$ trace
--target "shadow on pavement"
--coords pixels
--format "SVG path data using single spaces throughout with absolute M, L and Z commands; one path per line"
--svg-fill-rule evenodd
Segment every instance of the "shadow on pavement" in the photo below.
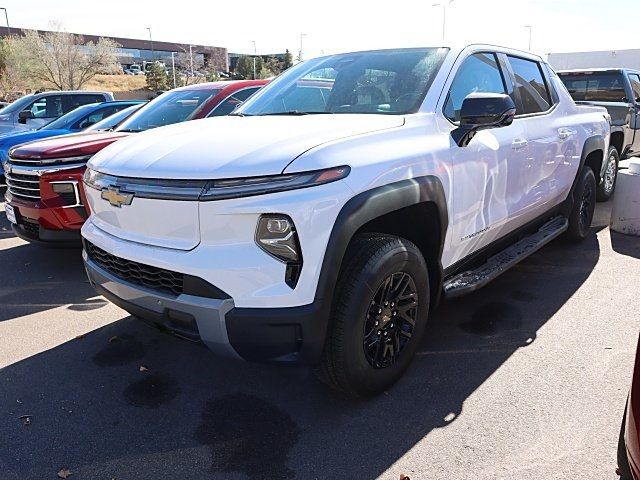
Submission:
M 622 234 L 617 232 L 611 231 L 611 241 L 613 250 L 620 254 L 640 259 L 640 237 Z
M 0 370 L 0 427 L 0 464 L 4 478 L 31 479 L 53 478 L 60 468 L 70 468 L 74 480 L 103 478 L 130 479 L 199 479 L 376 478 L 434 429 L 445 428 L 461 413 L 464 401 L 516 351 L 534 342 L 539 329 L 562 307 L 588 277 L 601 256 L 595 234 L 579 245 L 554 242 L 479 292 L 459 300 L 444 303 L 430 323 L 422 350 L 403 379 L 388 393 L 366 401 L 348 401 L 326 391 L 305 368 L 289 368 L 230 361 L 214 357 L 205 348 L 165 335 L 129 317 L 45 352 Z M 53 266 L 46 253 L 37 253 L 28 261 Z M 79 267 L 69 258 L 71 272 L 61 273 L 77 279 Z M 25 427 L 21 415 L 30 415 L 31 424 Z M 61 293 L 45 290 L 57 299 Z
M 0 322 L 13 318 L 54 308 L 62 305 L 71 304 L 69 308 L 76 310 L 88 310 L 101 307 L 107 304 L 106 300 L 100 298 L 88 300 L 97 295 L 86 278 L 81 256 L 81 249 L 52 249 L 25 243 L 13 247 L 0 249 L 0 268 L 3 273 L 0 285 Z

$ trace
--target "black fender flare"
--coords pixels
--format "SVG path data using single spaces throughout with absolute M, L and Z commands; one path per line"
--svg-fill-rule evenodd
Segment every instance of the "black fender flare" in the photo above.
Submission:
M 311 304 L 294 307 L 268 308 L 234 308 L 226 314 L 226 324 L 230 343 L 239 355 L 248 360 L 257 361 L 317 363 L 321 357 L 329 325 L 334 294 L 345 253 L 350 242 L 359 229 L 370 221 L 397 210 L 430 201 L 436 205 L 440 223 L 440 240 L 437 255 L 440 284 L 434 286 L 441 292 L 442 270 L 441 260 L 448 223 L 448 213 L 445 193 L 441 182 L 436 176 L 426 176 L 397 182 L 367 190 L 351 198 L 341 209 L 332 228 L 324 255 L 314 300 Z
M 437 208 L 440 224 L 440 243 L 437 255 L 440 272 L 442 272 L 441 260 L 448 224 L 448 211 L 446 198 L 442 183 L 438 177 L 430 175 L 400 181 L 371 189 L 363 192 L 350 199 L 342 208 L 335 222 L 328 242 L 316 291 L 315 299 L 326 301 L 331 300 L 345 254 L 350 241 L 359 229 L 370 221 L 397 210 L 423 203 L 434 203 Z
M 561 210 L 561 213 L 566 216 L 570 215 L 576 200 L 575 197 L 575 190 L 577 186 L 580 174 L 586 162 L 588 155 L 596 151 L 601 150 L 603 153 L 603 160 L 600 172 L 594 172 L 597 182 L 599 183 L 603 177 L 604 170 L 607 166 L 605 161 L 607 154 L 605 150 L 605 138 L 601 135 L 596 135 L 586 139 L 582 150 L 579 167 L 577 170 L 570 192 Z

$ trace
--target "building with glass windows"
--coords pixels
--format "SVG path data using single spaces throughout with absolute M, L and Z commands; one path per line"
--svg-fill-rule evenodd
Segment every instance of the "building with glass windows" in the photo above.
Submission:
M 193 63 L 193 69 L 197 70 L 203 67 L 222 72 L 229 72 L 229 62 L 226 48 L 213 46 L 187 44 L 126 38 L 116 37 L 75 34 L 82 36 L 85 43 L 96 42 L 101 38 L 107 38 L 121 45 L 118 49 L 118 59 L 123 68 L 127 68 L 133 65 L 138 65 L 142 67 L 146 63 L 156 61 L 162 62 L 168 67 L 172 66 L 172 53 L 175 59 L 179 59 L 184 64 L 182 68 L 189 68 Z M 11 35 L 21 34 L 25 30 L 11 27 Z M 9 33 L 4 29 L 0 29 L 0 37 L 5 37 Z M 41 35 L 49 32 L 37 30 Z

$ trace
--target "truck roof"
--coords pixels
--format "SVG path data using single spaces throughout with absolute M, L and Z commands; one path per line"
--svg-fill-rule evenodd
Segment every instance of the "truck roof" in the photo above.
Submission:
M 575 69 L 557 70 L 556 73 L 560 75 L 561 74 L 580 74 L 603 73 L 607 73 L 611 72 L 620 73 L 627 72 L 640 73 L 638 70 L 627 68 L 599 68 L 579 69 Z

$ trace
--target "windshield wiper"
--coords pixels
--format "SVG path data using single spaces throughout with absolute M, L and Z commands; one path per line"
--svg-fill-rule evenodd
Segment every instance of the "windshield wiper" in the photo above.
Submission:
M 258 116 L 284 116 L 288 115 L 293 116 L 297 116 L 317 114 L 332 114 L 335 112 L 321 111 L 309 111 L 289 110 L 291 111 L 277 112 L 259 114 Z

